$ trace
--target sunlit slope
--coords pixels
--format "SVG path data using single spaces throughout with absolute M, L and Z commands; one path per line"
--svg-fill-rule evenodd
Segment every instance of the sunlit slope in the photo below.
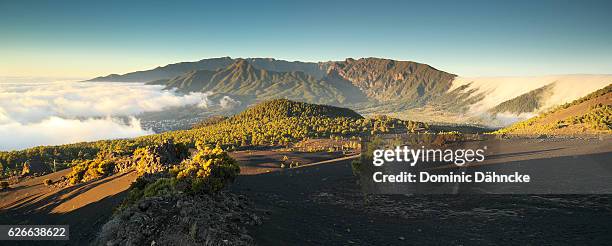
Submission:
M 612 83 L 604 88 L 596 91 L 586 96 L 567 104 L 558 107 L 546 113 L 543 113 L 538 116 L 525 121 L 520 122 L 498 131 L 495 133 L 506 134 L 588 134 L 604 133 L 608 134 L 612 133 Z

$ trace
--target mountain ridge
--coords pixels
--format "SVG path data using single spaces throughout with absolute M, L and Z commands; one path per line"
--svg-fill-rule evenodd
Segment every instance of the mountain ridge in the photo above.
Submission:
M 183 93 L 199 92 L 220 97 L 228 96 L 241 102 L 245 106 L 265 100 L 283 98 L 312 103 L 329 104 L 351 108 L 365 114 L 391 114 L 404 120 L 423 120 L 435 122 L 484 124 L 499 127 L 507 125 L 546 109 L 571 101 L 612 82 L 612 75 L 570 75 L 514 77 L 463 77 L 437 69 L 427 64 L 372 57 L 355 59 L 350 58 L 340 61 L 313 62 L 288 61 L 271 58 L 240 58 L 220 57 L 191 62 L 171 64 L 150 70 L 96 78 L 92 81 L 102 81 L 110 78 L 116 81 L 125 81 L 148 78 L 147 84 L 157 85 Z M 554 83 L 554 86 L 538 89 Z
M 339 104 L 365 102 L 367 98 L 359 90 L 348 83 L 338 80 L 331 81 L 323 80 L 318 80 L 314 77 L 301 71 L 281 72 L 264 70 L 256 68 L 245 59 L 237 59 L 234 63 L 224 68 L 215 71 L 201 70 L 189 72 L 166 81 L 158 80 L 150 83 L 165 85 L 165 89 L 175 89 L 180 93 L 201 92 L 211 92 L 231 95 L 258 101 L 277 98 L 284 98 L 309 102 L 331 104 Z
M 240 96 L 244 96 L 248 93 L 259 99 L 271 99 L 273 95 L 286 96 L 290 99 L 318 103 L 358 103 L 370 101 L 388 102 L 393 101 L 401 101 L 416 105 L 426 104 L 431 100 L 444 94 L 451 86 L 452 80 L 457 76 L 434 68 L 428 65 L 410 61 L 397 61 L 388 59 L 371 57 L 356 59 L 348 58 L 344 61 L 325 62 L 317 63 L 316 68 L 314 63 L 309 63 L 308 69 L 285 71 L 290 69 L 289 64 L 297 66 L 305 63 L 289 62 L 266 58 L 234 59 L 234 63 L 222 68 L 214 70 L 206 70 L 190 71 L 172 78 L 152 81 L 147 84 L 164 85 L 166 89 L 174 88 L 183 93 L 196 92 L 208 92 L 232 94 Z M 295 91 L 288 93 L 287 88 L 304 89 L 303 96 L 297 96 Z M 254 64 L 261 64 L 281 71 L 262 69 Z M 334 94 L 338 99 L 327 98 L 325 101 L 320 99 Z M 278 62 L 283 66 L 273 66 Z M 321 87 L 329 89 L 326 90 L 316 89 Z
M 147 70 L 138 71 L 122 74 L 112 74 L 105 76 L 96 77 L 85 81 L 90 82 L 147 82 L 165 79 L 169 79 L 194 70 L 205 70 L 214 71 L 229 66 L 237 60 L 245 60 L 252 64 L 259 69 L 282 72 L 295 71 L 301 71 L 318 78 L 322 77 L 325 73 L 327 62 L 311 62 L 289 61 L 271 58 L 233 58 L 226 56 L 227 57 L 209 58 L 202 59 L 198 61 L 173 63 Z

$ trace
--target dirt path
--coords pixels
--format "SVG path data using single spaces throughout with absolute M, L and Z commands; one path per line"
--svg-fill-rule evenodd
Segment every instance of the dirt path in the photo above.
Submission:
M 69 172 L 69 169 L 28 180 L 18 184 L 10 191 L 0 193 L 0 220 L 2 224 L 55 225 L 70 225 L 70 244 L 75 245 L 87 244 L 95 235 L 100 227 L 110 216 L 117 205 L 121 203 L 130 184 L 136 177 L 135 172 L 118 174 L 98 180 L 69 187 L 61 188 L 53 186 L 46 186 L 42 184 L 43 180 L 48 179 L 57 180 L 62 176 Z M 55 244 L 60 245 L 68 243 L 60 241 L 35 242 L 39 244 Z M 14 242 L 10 243 L 29 245 L 34 242 Z

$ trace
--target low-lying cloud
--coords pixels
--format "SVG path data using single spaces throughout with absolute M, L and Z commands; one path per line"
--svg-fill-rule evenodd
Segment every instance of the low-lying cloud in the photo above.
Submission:
M 117 116 L 125 116 L 136 115 L 143 112 L 158 111 L 171 107 L 200 104 L 208 101 L 208 93 L 193 93 L 185 95 L 178 95 L 172 91 L 162 90 L 162 86 L 146 85 L 135 83 L 49 82 L 42 83 L 4 82 L 0 84 L 0 150 L 22 149 L 39 145 L 52 145 L 104 139 L 133 137 L 153 133 L 149 130 L 142 129 L 138 120 L 132 118 L 129 123 L 116 119 Z
M 146 130 L 142 129 L 139 121 L 133 117 L 127 124 L 120 120 L 112 118 L 100 118 L 96 119 L 92 118 L 83 120 L 71 119 L 66 119 L 53 116 L 40 122 L 27 124 L 23 124 L 16 122 L 0 125 L 0 150 L 11 150 L 43 145 L 56 145 L 86 141 L 91 141 L 107 139 L 127 138 L 144 135 L 153 134 L 152 130 Z
M 84 117 L 96 117 L 134 115 L 144 112 L 161 110 L 165 108 L 200 103 L 207 95 L 203 93 L 193 93 L 186 95 L 178 95 L 171 91 L 162 90 L 162 86 L 152 85 L 144 85 L 136 83 L 86 83 L 64 82 L 61 83 L 0 84 L 0 106 L 11 120 L 23 123 L 39 122 L 52 116 L 65 118 Z
M 208 91 L 210 92 L 201 93 L 202 100 L 198 103 L 198 107 L 203 108 L 219 107 L 226 110 L 230 110 L 240 106 L 243 104 L 241 102 L 226 95 L 221 98 L 220 98 L 218 103 L 216 103 L 212 100 L 209 98 L 215 93 Z
M 475 89 L 477 94 L 485 94 L 484 98 L 471 106 L 467 117 L 480 117 L 491 126 L 506 126 L 517 121 L 532 117 L 542 112 L 549 110 L 554 107 L 572 101 L 604 87 L 612 82 L 612 75 L 580 75 L 563 75 L 541 76 L 515 77 L 478 77 L 474 78 L 464 77 L 459 77 L 455 78 L 449 91 L 451 91 L 461 86 L 468 85 L 469 89 Z M 515 114 L 507 112 L 494 115 L 490 115 L 487 111 L 501 103 L 552 83 L 554 83 L 550 96 L 542 101 L 542 107 L 532 112 L 519 114 Z
M 241 105 L 241 102 L 231 98 L 232 97 L 227 96 L 223 96 L 225 97 L 221 98 L 219 104 L 222 108 L 227 109 L 232 109 Z

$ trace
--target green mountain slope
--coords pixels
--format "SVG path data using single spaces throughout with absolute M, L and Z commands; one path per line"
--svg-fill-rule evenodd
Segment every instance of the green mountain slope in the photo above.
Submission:
M 543 101 L 547 98 L 552 95 L 552 90 L 554 86 L 554 83 L 549 84 L 529 92 L 507 101 L 501 103 L 488 111 L 493 114 L 507 112 L 516 114 L 533 112 L 539 109 L 543 106 Z
M 276 98 L 284 98 L 315 103 L 332 104 L 344 104 L 368 101 L 364 94 L 349 82 L 342 80 L 318 80 L 314 77 L 299 71 L 287 72 L 279 72 L 257 69 L 245 60 L 239 59 L 234 63 L 222 69 L 213 72 L 204 70 L 190 72 L 166 81 L 166 89 L 174 88 L 183 93 L 198 91 L 219 93 L 245 97 L 253 97 L 255 101 L 259 101 Z

